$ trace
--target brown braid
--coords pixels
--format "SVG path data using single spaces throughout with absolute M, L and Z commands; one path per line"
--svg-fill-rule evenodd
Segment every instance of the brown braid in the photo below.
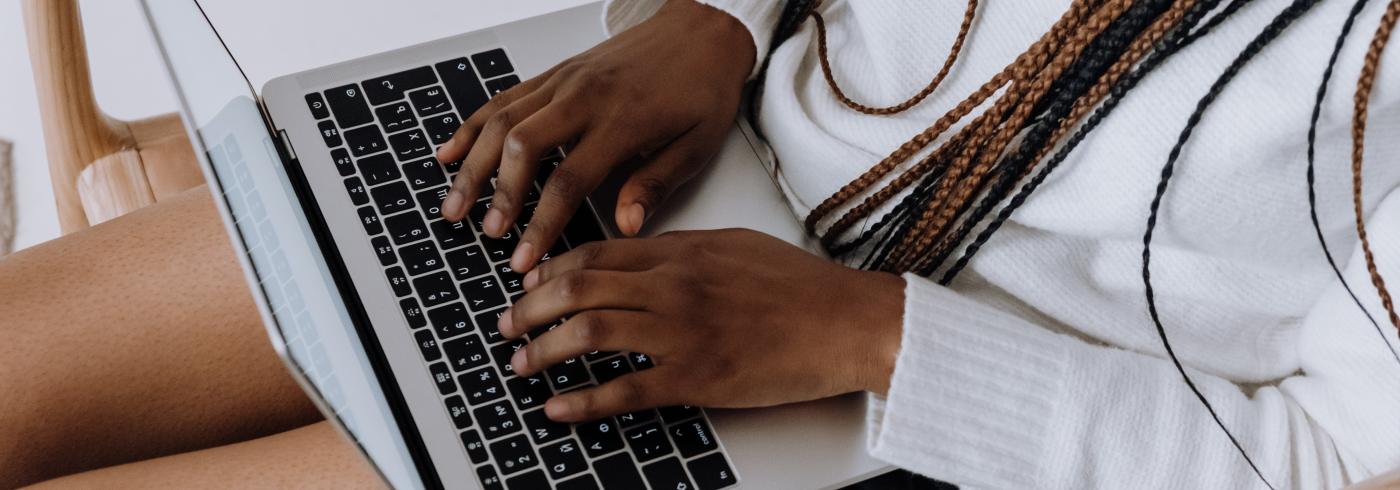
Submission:
M 901 103 L 886 107 L 871 107 L 852 100 L 840 87 L 833 76 L 827 51 L 827 30 L 823 17 L 813 8 L 811 15 L 817 28 L 819 61 L 825 78 L 836 98 L 849 108 L 865 114 L 874 115 L 888 115 L 900 113 L 918 104 L 934 92 L 951 71 L 959 56 L 975 19 L 979 0 L 969 0 L 959 31 L 941 69 L 923 89 L 913 96 Z
M 1400 0 L 1391 0 L 1387 8 L 1369 48 L 1357 85 L 1354 101 L 1354 115 L 1352 127 L 1353 146 L 1352 150 L 1353 200 L 1356 219 L 1356 228 L 1369 275 L 1392 324 L 1400 331 L 1400 317 L 1397 313 L 1385 282 L 1378 269 L 1370 244 L 1363 215 L 1362 173 L 1369 100 L 1379 68 L 1381 55 L 1400 16 Z

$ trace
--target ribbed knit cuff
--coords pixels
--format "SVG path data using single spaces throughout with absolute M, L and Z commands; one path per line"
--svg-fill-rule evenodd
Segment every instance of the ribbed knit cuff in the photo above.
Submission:
M 783 2 L 766 0 L 696 0 L 700 3 L 712 6 L 733 16 L 745 26 L 752 36 L 755 48 L 755 65 L 751 68 L 749 79 L 755 77 L 769 48 L 771 39 L 779 19 Z M 655 14 L 666 0 L 608 0 L 605 5 L 603 21 L 606 32 L 610 36 L 634 26 Z
M 895 465 L 964 487 L 1025 488 L 1034 487 L 1048 425 L 1053 423 L 1065 362 L 1067 338 L 1003 312 L 975 302 L 919 276 L 906 274 L 905 310 L 901 348 L 886 399 L 873 396 L 867 413 L 871 455 Z

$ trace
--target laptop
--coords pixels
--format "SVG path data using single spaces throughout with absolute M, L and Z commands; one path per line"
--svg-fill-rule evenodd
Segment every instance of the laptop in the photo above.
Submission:
M 834 488 L 890 469 L 865 453 L 864 394 L 771 408 L 729 411 L 667 406 L 576 425 L 554 423 L 543 416 L 542 403 L 555 393 L 587 387 L 652 365 L 645 353 L 593 353 L 565 362 L 531 378 L 512 374 L 509 356 L 529 339 L 505 340 L 496 328 L 497 315 L 522 294 L 521 277 L 506 265 L 520 228 L 500 240 L 482 235 L 479 221 L 490 200 L 485 197 L 461 223 L 442 221 L 438 209 L 459 163 L 440 165 L 432 154 L 475 109 L 500 92 L 603 40 L 599 4 L 587 5 L 277 78 L 255 91 L 195 0 L 142 0 L 142 6 L 173 83 L 188 132 L 275 349 L 321 412 L 362 454 L 388 485 L 397 488 L 526 489 L 646 488 L 672 490 L 738 488 Z M 764 148 L 738 120 L 713 166 L 676 194 L 648 225 L 647 234 L 677 229 L 753 228 L 816 251 L 778 190 Z M 573 219 L 553 255 L 611 235 L 614 188 L 605 185 Z M 567 156 L 560 149 L 541 161 L 541 181 Z

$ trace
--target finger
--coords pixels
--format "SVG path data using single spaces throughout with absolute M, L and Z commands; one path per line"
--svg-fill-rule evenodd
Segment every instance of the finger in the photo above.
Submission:
M 696 130 L 692 130 L 679 138 L 634 171 L 619 191 L 615 213 L 615 221 L 619 230 L 626 236 L 636 236 L 640 231 L 646 218 L 659 207 L 672 192 L 697 174 L 712 155 L 713 149 L 705 147 L 708 140 L 700 137 Z
M 473 202 L 480 197 L 483 189 L 487 188 L 490 178 L 495 172 L 499 163 L 502 143 L 506 135 L 516 123 L 533 114 L 549 102 L 549 94 L 542 92 L 533 92 L 494 112 L 489 117 L 479 133 L 471 143 L 461 170 L 454 179 L 451 189 L 442 206 L 443 217 L 450 221 L 456 222 L 462 219 Z
M 518 272 L 528 272 L 554 243 L 586 197 L 600 184 L 614 165 L 624 160 L 627 155 L 636 153 L 635 148 L 630 148 L 624 136 L 611 132 L 585 133 L 578 144 L 552 173 L 544 185 L 541 199 L 511 259 L 511 267 Z
M 533 182 L 542 158 L 556 147 L 578 136 L 585 128 L 589 119 L 587 110 L 579 104 L 567 104 L 555 101 L 523 120 L 509 131 L 504 140 L 496 182 L 496 188 L 491 207 L 483 220 L 483 228 L 488 235 L 496 236 L 504 232 L 517 218 L 533 189 Z
M 567 360 L 595 351 L 611 351 L 636 350 L 640 331 L 647 326 L 648 314 L 638 311 L 606 309 L 586 311 L 568 319 L 562 325 L 537 337 L 532 336 L 532 341 L 515 352 L 511 360 L 512 369 L 517 375 L 528 376 Z
M 468 116 L 452 137 L 437 150 L 436 155 L 439 162 L 444 163 L 457 161 L 465 157 L 472 143 L 493 114 L 537 90 L 544 88 L 552 78 L 555 68 L 543 74 L 530 79 L 493 97 L 485 104 Z
M 674 404 L 674 397 L 667 390 L 666 378 L 668 371 L 663 366 L 622 376 L 600 386 L 571 392 L 555 396 L 546 402 L 545 413 L 551 419 L 559 422 L 574 423 L 588 421 L 649 408 Z
M 603 241 L 586 243 L 539 265 L 526 274 L 523 280 L 523 285 L 528 292 L 540 284 L 551 281 L 570 271 L 591 269 L 600 270 L 635 271 L 645 270 L 655 264 L 659 251 L 654 247 L 639 239 L 616 239 Z
M 532 328 L 554 322 L 561 318 L 579 311 L 595 309 L 642 309 L 646 304 L 643 299 L 649 296 L 644 277 L 638 273 L 594 270 L 577 270 L 561 276 L 556 280 L 544 284 L 534 291 L 523 296 L 503 314 L 498 323 L 499 331 L 508 338 L 518 337 Z

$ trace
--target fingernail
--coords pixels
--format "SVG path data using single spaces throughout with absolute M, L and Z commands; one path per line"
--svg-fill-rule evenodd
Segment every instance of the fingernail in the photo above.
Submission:
M 530 262 L 534 259 L 533 254 L 533 246 L 531 243 L 522 241 L 516 248 L 511 259 L 512 269 L 517 272 L 522 272 L 529 268 Z
M 514 353 L 511 359 L 511 364 L 512 368 L 515 373 L 523 375 L 528 367 L 527 364 L 526 352 L 525 348 L 521 348 Z
M 544 409 L 547 417 L 556 421 L 564 418 L 569 415 L 569 410 L 566 402 L 561 401 L 557 398 L 552 398 L 546 402 L 546 405 Z
M 531 290 L 537 285 L 538 281 L 538 269 L 533 269 L 524 276 L 523 283 L 523 287 L 527 290 Z
M 497 209 L 493 207 L 486 214 L 483 221 L 483 226 L 487 234 L 496 237 L 501 237 L 504 233 L 505 221 L 503 213 Z
M 512 313 L 512 309 L 509 308 L 503 311 L 498 321 L 498 329 L 503 335 L 510 336 L 512 333 L 513 324 Z
M 439 147 L 434 157 L 440 162 L 446 162 L 447 160 L 446 156 L 453 147 L 453 142 L 454 141 L 450 140 Z
M 441 213 L 445 217 L 453 217 L 460 216 L 464 210 L 465 200 L 464 196 L 459 192 L 454 190 L 449 192 L 442 205 Z
M 639 233 L 645 219 L 645 209 L 641 203 L 634 203 L 628 208 L 626 217 L 629 223 L 630 235 L 634 235 Z

